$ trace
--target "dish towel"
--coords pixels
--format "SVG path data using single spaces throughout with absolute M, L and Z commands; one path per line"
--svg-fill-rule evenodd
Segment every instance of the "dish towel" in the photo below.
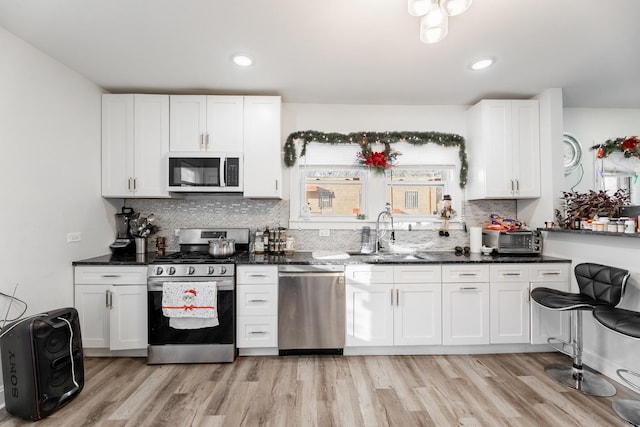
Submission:
M 214 327 L 219 325 L 217 308 L 217 289 L 216 282 L 163 282 L 162 311 L 164 316 L 169 318 L 169 326 L 175 329 L 196 329 L 210 327 Z

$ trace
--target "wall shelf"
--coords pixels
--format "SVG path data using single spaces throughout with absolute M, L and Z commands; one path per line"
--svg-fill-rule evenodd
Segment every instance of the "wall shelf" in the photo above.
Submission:
M 581 230 L 557 228 L 538 228 L 537 231 L 552 232 L 572 234 L 578 234 L 596 236 L 611 236 L 629 238 L 640 238 L 640 233 L 634 233 L 612 232 L 603 231 Z

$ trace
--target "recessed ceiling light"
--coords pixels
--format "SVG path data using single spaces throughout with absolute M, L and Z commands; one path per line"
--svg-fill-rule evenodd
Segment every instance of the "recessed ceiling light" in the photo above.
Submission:
M 471 63 L 470 68 L 473 70 L 481 70 L 486 68 L 494 64 L 495 60 L 494 58 L 481 58 L 476 60 Z
M 252 65 L 253 63 L 253 59 L 248 56 L 243 54 L 233 55 L 232 59 L 235 64 L 242 67 L 247 67 Z

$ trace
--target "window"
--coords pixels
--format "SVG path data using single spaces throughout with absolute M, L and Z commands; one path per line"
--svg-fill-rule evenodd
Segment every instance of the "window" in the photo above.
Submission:
M 325 169 L 309 168 L 301 168 L 302 199 L 304 202 L 301 217 L 322 217 L 355 216 L 361 213 L 363 202 L 363 171 L 349 168 L 340 168 L 330 167 Z
M 451 179 L 452 168 L 442 167 L 435 169 L 404 167 L 398 167 L 386 172 L 387 198 L 392 205 L 393 215 L 402 215 L 418 217 L 431 217 L 437 215 L 444 195 L 447 194 L 448 184 Z

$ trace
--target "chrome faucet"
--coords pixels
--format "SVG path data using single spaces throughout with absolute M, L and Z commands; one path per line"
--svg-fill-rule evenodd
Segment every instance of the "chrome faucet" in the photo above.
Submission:
M 375 253 L 378 254 L 380 249 L 380 221 L 382 217 L 386 216 L 390 219 L 391 229 L 391 241 L 395 240 L 395 234 L 393 220 L 393 216 L 391 212 L 391 205 L 388 201 L 385 206 L 385 209 L 378 214 L 376 222 L 376 236 L 375 249 Z

